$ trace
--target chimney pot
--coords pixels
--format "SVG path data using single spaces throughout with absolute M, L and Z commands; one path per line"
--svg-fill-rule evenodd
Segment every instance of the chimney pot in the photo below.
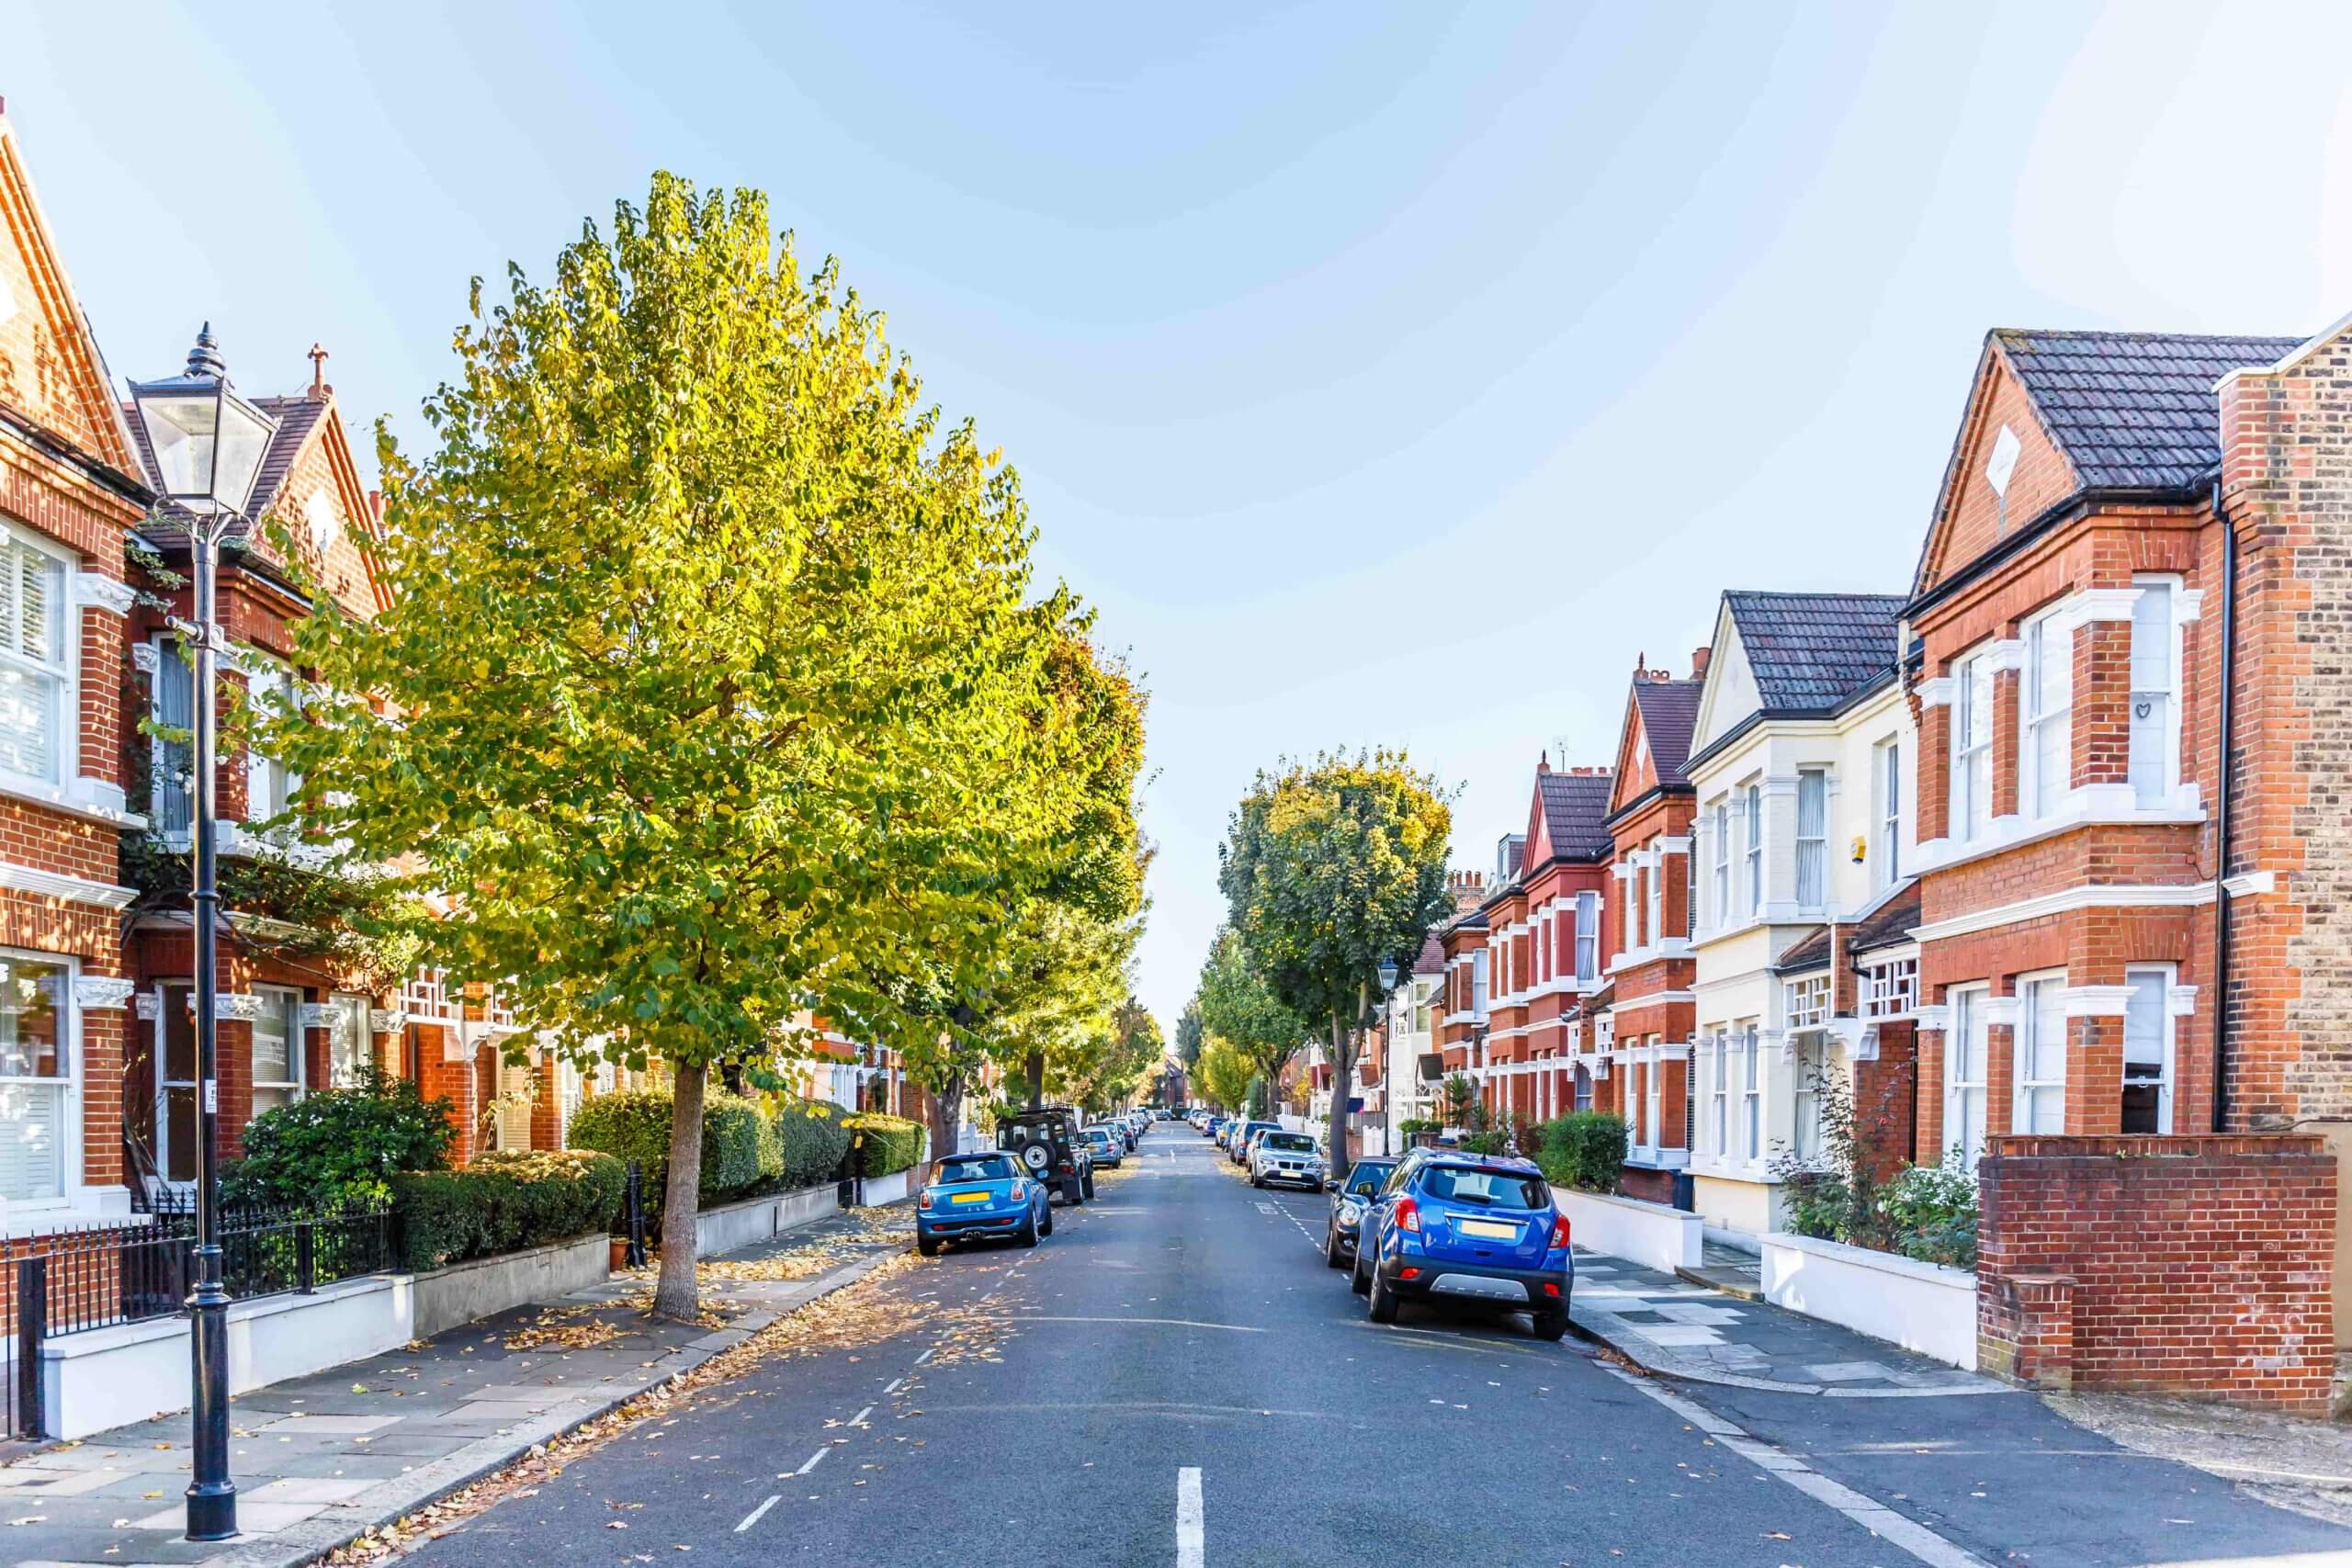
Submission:
M 1711 655 L 1711 648 L 1704 645 L 1693 650 L 1691 661 L 1692 677 L 1697 678 L 1702 675 L 1707 669 Z

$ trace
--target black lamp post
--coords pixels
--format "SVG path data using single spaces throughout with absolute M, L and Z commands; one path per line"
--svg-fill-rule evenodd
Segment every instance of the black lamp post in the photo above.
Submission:
M 1381 998 L 1379 1015 L 1381 1021 L 1382 1047 L 1388 1058 L 1380 1063 L 1384 1104 L 1384 1155 L 1394 1157 L 1394 1101 L 1397 1088 L 1393 1071 L 1393 1053 L 1389 1053 L 1389 1014 L 1398 974 L 1398 966 L 1393 958 L 1383 957 L 1377 967 Z
M 215 582 L 220 541 L 230 525 L 242 518 L 278 423 L 233 392 L 207 323 L 180 376 L 130 386 L 134 407 L 153 457 L 161 497 L 186 514 L 193 567 L 193 619 L 176 627 L 195 647 L 192 763 L 194 984 L 198 1101 L 198 1247 L 191 1309 L 193 1470 L 187 1494 L 187 1536 L 191 1540 L 222 1540 L 237 1534 L 235 1487 L 229 1475 L 229 1397 L 225 1292 L 219 1234 L 216 1138 L 218 1115 L 215 840 L 215 717 L 217 660 L 225 641 L 215 617 Z

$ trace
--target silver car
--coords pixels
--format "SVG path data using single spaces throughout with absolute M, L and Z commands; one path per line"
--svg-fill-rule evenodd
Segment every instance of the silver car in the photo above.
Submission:
M 1263 1188 L 1277 1182 L 1302 1186 L 1318 1191 L 1323 1189 L 1325 1164 L 1317 1141 L 1309 1134 L 1273 1130 L 1261 1134 L 1250 1149 L 1248 1164 L 1253 1187 Z

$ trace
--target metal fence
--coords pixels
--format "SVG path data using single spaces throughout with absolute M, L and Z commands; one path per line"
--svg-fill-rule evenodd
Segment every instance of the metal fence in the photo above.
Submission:
M 40 1351 L 47 1338 L 179 1314 L 194 1285 L 197 1226 L 192 1203 L 169 1196 L 153 1211 L 121 1224 L 86 1225 L 0 1243 L 0 1319 L 9 1351 L 0 1390 L 10 1438 L 38 1438 L 44 1430 Z M 224 1279 L 232 1298 L 311 1292 L 321 1286 L 388 1269 L 395 1258 L 391 1214 L 386 1206 L 354 1207 L 329 1213 L 243 1206 L 222 1211 L 219 1228 Z

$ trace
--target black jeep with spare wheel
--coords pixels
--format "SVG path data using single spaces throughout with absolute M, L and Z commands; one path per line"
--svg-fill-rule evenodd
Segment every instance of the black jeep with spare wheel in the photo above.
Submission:
M 1080 1134 L 1079 1112 L 1069 1107 L 1047 1106 L 1015 1113 L 1000 1122 L 996 1130 L 997 1148 L 1015 1155 L 1025 1169 L 1051 1191 L 1058 1191 L 1067 1204 L 1080 1204 L 1095 1194 L 1092 1160 Z

